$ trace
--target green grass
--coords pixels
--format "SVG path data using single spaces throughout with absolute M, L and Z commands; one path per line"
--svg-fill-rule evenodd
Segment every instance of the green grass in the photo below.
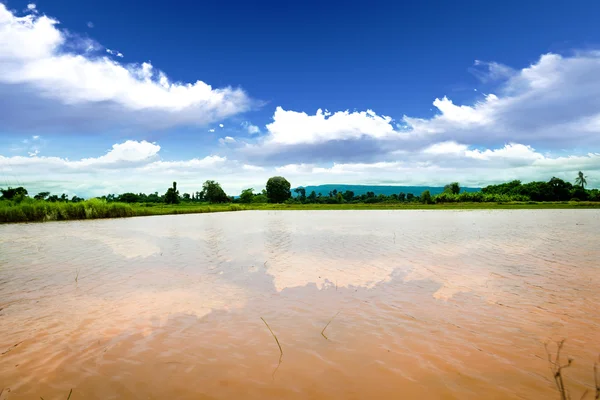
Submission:
M 468 210 L 475 209 L 567 209 L 596 208 L 600 209 L 600 202 L 513 202 L 499 203 L 485 202 L 477 203 L 473 202 L 428 204 L 414 203 L 389 202 L 387 203 L 373 203 L 369 204 L 363 203 L 327 204 L 253 204 L 243 205 L 244 209 L 261 210 L 379 210 L 443 210 L 464 209 Z
M 175 205 L 110 203 L 97 199 L 93 199 L 77 203 L 50 202 L 27 199 L 18 204 L 10 201 L 0 201 L 0 223 L 23 222 L 36 222 L 89 219 L 163 215 L 219 212 L 253 210 L 454 210 L 491 209 L 565 209 L 600 208 L 600 202 L 535 202 L 475 203 L 467 202 L 430 204 L 391 202 L 366 204 L 362 203 L 328 204 L 210 204 L 186 203 Z

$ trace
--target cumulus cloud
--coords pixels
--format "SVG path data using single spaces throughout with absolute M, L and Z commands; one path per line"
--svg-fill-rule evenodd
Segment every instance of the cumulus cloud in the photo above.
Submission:
M 436 113 L 428 118 L 404 116 L 396 123 L 390 116 L 382 116 L 371 110 L 334 112 L 318 110 L 314 115 L 277 107 L 263 137 L 239 150 L 241 155 L 251 161 L 277 165 L 284 161 L 291 163 L 321 163 L 329 161 L 341 163 L 394 161 L 408 153 L 424 150 L 432 157 L 439 153 L 463 153 L 468 145 L 482 150 L 481 154 L 474 150 L 470 153 L 472 157 L 499 157 L 505 152 L 527 151 L 527 145 L 549 152 L 566 150 L 580 154 L 582 149 L 598 149 L 600 141 L 600 52 L 580 52 L 567 56 L 544 54 L 533 64 L 520 69 L 512 68 L 498 63 L 477 61 L 475 65 L 486 73 L 478 78 L 496 84 L 492 93 L 474 92 L 474 100 L 463 105 L 444 95 L 432 101 Z M 510 143 L 510 149 L 491 154 L 484 149 L 501 147 Z
M 91 29 L 92 28 L 94 28 L 94 26 L 93 22 L 90 21 L 86 23 L 87 27 Z
M 233 137 L 227 136 L 223 138 L 221 138 L 219 139 L 219 143 L 223 145 L 230 143 L 236 143 L 236 141 Z
M 270 176 L 282 175 L 289 179 L 293 186 L 330 183 L 355 183 L 413 185 L 443 185 L 452 181 L 460 181 L 463 186 L 478 186 L 515 179 L 526 181 L 535 180 L 548 180 L 553 175 L 572 182 L 580 169 L 589 175 L 588 181 L 591 187 L 597 186 L 600 181 L 593 176 L 600 176 L 600 152 L 576 156 L 553 156 L 542 154 L 530 146 L 518 144 L 508 144 L 499 148 L 483 149 L 451 143 L 438 143 L 420 151 L 406 153 L 401 160 L 372 162 L 346 162 L 322 164 L 308 163 L 286 163 L 271 167 L 247 163 L 216 154 L 185 160 L 165 160 L 160 157 L 161 146 L 157 143 L 129 140 L 114 145 L 104 154 L 95 157 L 71 160 L 65 158 L 41 156 L 34 152 L 28 156 L 0 156 L 0 171 L 3 176 L 14 177 L 32 193 L 48 190 L 58 193 L 66 192 L 83 196 L 92 196 L 110 193 L 137 192 L 163 192 L 175 179 L 182 193 L 199 190 L 202 182 L 208 178 L 219 181 L 228 194 L 235 195 L 248 186 L 261 190 Z
M 69 126 L 69 119 L 137 124 L 146 124 L 163 127 L 185 124 L 192 125 L 201 125 L 245 111 L 250 107 L 250 100 L 243 90 L 229 87 L 213 88 L 205 82 L 181 83 L 171 81 L 166 74 L 147 62 L 139 64 L 122 64 L 109 58 L 75 51 L 70 40 L 71 36 L 58 28 L 58 21 L 47 16 L 30 13 L 19 18 L 0 3 L 0 93 L 6 101 L 14 106 L 3 107 L 0 116 L 5 124 L 14 128 L 26 126 L 22 105 L 27 104 L 36 108 L 35 125 L 48 124 Z M 109 53 L 122 57 L 121 53 L 108 49 Z M 95 47 L 88 43 L 85 48 Z
M 597 52 L 586 52 L 567 57 L 556 54 L 546 54 L 540 57 L 538 62 L 512 74 L 508 80 L 498 88 L 498 94 L 491 94 L 472 105 L 456 105 L 446 97 L 433 101 L 440 114 L 428 119 L 420 119 L 404 117 L 404 121 L 413 135 L 431 135 L 437 140 L 454 140 L 475 144 L 487 145 L 502 142 L 517 142 L 551 149 L 595 146 L 599 145 L 599 126 L 595 123 L 600 117 L 600 56 Z
M 235 194 L 249 183 L 258 187 L 267 180 L 264 176 L 255 177 L 257 172 L 264 171 L 261 167 L 248 164 L 244 165 L 219 155 L 214 155 L 184 160 L 164 160 L 160 155 L 161 145 L 144 141 L 129 140 L 124 142 L 115 144 L 105 154 L 94 157 L 71 160 L 66 158 L 42 156 L 35 154 L 28 156 L 8 156 L 0 155 L 0 174 L 11 179 L 8 184 L 25 186 L 32 193 L 48 190 L 58 193 L 64 192 L 88 197 L 112 193 L 120 193 L 130 191 L 152 193 L 156 191 L 164 192 L 174 179 L 178 181 L 181 192 L 200 190 L 202 182 L 207 179 L 219 179 L 228 192 Z
M 359 112 L 351 112 L 347 111 L 332 113 L 324 112 L 319 108 L 315 115 L 309 115 L 303 112 L 289 111 L 278 106 L 273 116 L 273 122 L 265 126 L 269 133 L 268 142 L 285 145 L 320 143 L 335 140 L 358 139 L 364 137 L 371 137 L 379 139 L 398 135 L 392 124 L 392 118 L 387 116 L 380 116 L 371 110 Z
M 224 128 L 224 125 L 223 124 L 219 124 L 220 129 L 221 128 Z
M 252 135 L 257 134 L 261 132 L 259 127 L 250 123 L 251 122 L 246 121 L 241 124 L 241 125 L 248 133 Z

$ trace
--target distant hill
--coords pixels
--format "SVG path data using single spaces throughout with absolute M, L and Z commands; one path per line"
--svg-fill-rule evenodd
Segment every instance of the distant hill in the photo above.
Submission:
M 339 192 L 344 192 L 347 190 L 354 191 L 355 196 L 365 194 L 368 192 L 373 192 L 377 195 L 382 194 L 388 196 L 392 194 L 398 194 L 403 191 L 406 194 L 411 193 L 416 196 L 421 194 L 424 190 L 429 190 L 432 195 L 435 195 L 443 192 L 444 188 L 442 187 L 420 186 L 391 186 L 369 185 L 358 185 L 336 184 L 327 184 L 323 185 L 309 186 L 304 187 L 306 191 L 307 196 L 314 190 L 317 194 L 322 193 L 323 196 L 328 196 L 330 192 L 335 189 Z M 470 192 L 476 192 L 482 190 L 479 188 L 475 188 L 461 187 L 461 192 L 465 191 Z M 292 188 L 292 196 L 296 195 Z

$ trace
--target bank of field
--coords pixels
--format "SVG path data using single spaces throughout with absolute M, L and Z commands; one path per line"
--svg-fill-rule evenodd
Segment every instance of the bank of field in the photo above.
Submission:
M 517 202 L 495 203 L 444 203 L 430 204 L 391 202 L 366 204 L 362 203 L 328 204 L 271 204 L 267 203 L 251 204 L 232 204 L 184 203 L 175 205 L 155 204 L 130 204 L 93 199 L 76 203 L 68 202 L 53 202 L 29 200 L 18 203 L 7 201 L 0 201 L 0 223 L 38 222 L 92 219 L 181 214 L 205 213 L 252 210 L 420 210 L 493 209 L 576 209 L 595 208 L 600 209 L 600 203 L 596 202 Z

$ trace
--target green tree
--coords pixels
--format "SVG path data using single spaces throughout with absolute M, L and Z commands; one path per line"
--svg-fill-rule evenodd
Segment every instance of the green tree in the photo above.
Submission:
M 259 193 L 261 194 L 255 194 L 253 198 L 252 199 L 252 203 L 258 203 L 262 204 L 264 203 L 268 203 L 268 199 L 265 194 Z
M 572 189 L 572 184 L 564 181 L 560 178 L 552 177 L 548 183 L 551 187 L 554 194 L 554 200 L 559 201 L 566 201 L 570 199 L 570 193 Z
M 341 192 L 338 192 L 336 195 L 336 197 L 337 203 L 342 204 L 344 202 L 344 198 Z
M 285 201 L 291 197 L 291 187 L 290 182 L 283 177 L 279 176 L 269 178 L 267 182 L 266 187 L 267 197 L 271 203 L 281 203 Z
M 422 203 L 425 204 L 431 204 L 432 202 L 432 198 L 429 190 L 424 190 L 426 191 L 423 191 L 420 197 Z
M 446 192 L 454 194 L 459 194 L 461 189 L 459 183 L 457 182 L 453 182 L 444 186 L 444 192 Z
M 5 200 L 12 200 L 16 197 L 18 196 L 23 197 L 27 196 L 28 194 L 27 190 L 25 188 L 21 187 L 14 188 L 8 187 L 8 189 L 1 189 L 0 187 L 0 193 L 1 191 L 2 195 L 0 199 Z
M 50 194 L 50 192 L 40 192 L 34 196 L 34 199 L 39 200 L 45 200 Z
M 203 187 L 201 193 L 201 197 L 205 200 L 211 203 L 220 203 L 229 202 L 230 199 L 223 190 L 218 182 L 212 180 L 208 180 L 204 182 Z
M 313 189 L 307 198 L 307 201 L 310 203 L 316 203 L 317 201 L 317 195 L 315 191 Z
M 251 203 L 254 197 L 253 190 L 253 188 L 249 188 L 243 190 L 240 196 L 240 202 L 243 203 Z
M 408 193 L 406 196 L 407 201 L 410 202 L 414 201 L 415 197 L 413 193 Z
M 572 189 L 570 194 L 571 198 L 572 199 L 583 200 L 587 200 L 588 198 L 588 194 L 586 190 L 580 186 L 577 186 Z
M 299 201 L 304 202 L 306 201 L 306 189 L 301 187 L 294 189 L 294 191 L 297 195 Z
M 119 202 L 131 203 L 135 203 L 139 201 L 139 197 L 137 194 L 133 193 L 124 193 L 120 195 L 118 199 Z
M 167 204 L 179 204 L 180 200 L 179 197 L 179 193 L 177 190 L 177 183 L 173 181 L 173 186 L 166 191 L 164 198 L 164 202 Z
M 344 200 L 347 202 L 353 201 L 355 194 L 354 192 L 350 190 L 346 190 L 343 194 Z
M 398 196 L 398 200 L 402 202 L 404 202 L 406 199 L 406 194 L 404 192 L 400 192 Z
M 576 185 L 579 185 L 583 190 L 585 187 L 586 184 L 587 186 L 586 175 L 585 177 L 582 171 L 580 171 L 579 170 L 578 175 L 575 181 Z

